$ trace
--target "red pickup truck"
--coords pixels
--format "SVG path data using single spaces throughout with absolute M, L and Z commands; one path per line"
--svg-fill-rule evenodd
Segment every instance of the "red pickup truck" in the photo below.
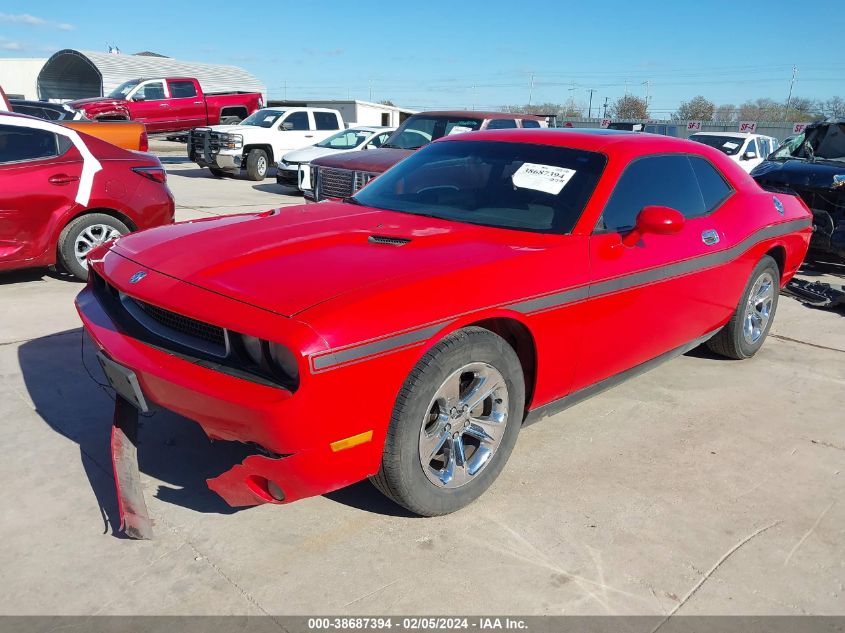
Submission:
M 220 124 L 236 124 L 263 106 L 263 96 L 256 92 L 204 93 L 198 81 L 193 78 L 169 77 L 134 79 L 123 83 L 105 97 L 81 99 L 70 102 L 70 106 L 83 112 L 86 117 L 93 120 L 135 120 L 145 124 L 149 132 L 172 132 L 188 130 L 196 127 Z

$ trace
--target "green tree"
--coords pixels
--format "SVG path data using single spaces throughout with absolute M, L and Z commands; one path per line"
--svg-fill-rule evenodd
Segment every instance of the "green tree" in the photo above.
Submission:
M 620 119 L 648 119 L 648 106 L 645 99 L 632 95 L 626 95 L 616 100 L 610 107 L 610 113 L 613 118 Z
M 712 121 L 715 111 L 715 104 L 707 99 L 703 95 L 698 95 L 688 101 L 681 103 L 678 109 L 672 116 L 673 119 L 682 121 L 693 120 Z

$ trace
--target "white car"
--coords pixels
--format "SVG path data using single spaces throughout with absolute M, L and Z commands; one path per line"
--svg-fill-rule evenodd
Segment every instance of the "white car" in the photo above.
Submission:
M 340 114 L 337 110 L 318 108 L 297 107 L 293 108 L 265 108 L 257 111 L 236 125 L 221 125 L 192 129 L 188 137 L 188 157 L 202 167 L 209 167 L 212 174 L 218 177 L 228 174 L 236 174 L 245 169 L 250 180 L 261 180 L 265 178 L 269 167 L 290 151 L 311 145 L 337 133 L 345 127 Z
M 741 166 L 748 173 L 760 163 L 780 145 L 776 138 L 762 135 L 733 132 L 699 132 L 690 136 L 688 139 L 711 146 L 721 151 Z
M 311 160 L 327 155 L 351 151 L 360 151 L 380 147 L 389 137 L 395 129 L 391 127 L 373 126 L 357 126 L 337 133 L 314 145 L 285 154 L 277 166 L 277 183 L 284 186 L 306 190 L 311 189 L 310 178 L 310 171 L 307 167 Z

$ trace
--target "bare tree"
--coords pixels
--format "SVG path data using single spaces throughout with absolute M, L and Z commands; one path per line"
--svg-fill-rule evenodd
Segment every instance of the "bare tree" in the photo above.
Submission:
M 823 102 L 816 104 L 820 114 L 829 117 L 845 117 L 845 99 L 839 96 L 835 96 Z
M 395 103 L 388 99 L 386 99 L 378 102 L 379 104 L 388 106 L 395 107 Z
M 548 102 L 539 104 L 525 105 L 516 105 L 502 106 L 501 110 L 505 112 L 523 114 L 554 115 L 561 118 L 570 118 L 581 117 L 585 109 L 583 105 L 578 103 L 574 99 L 570 99 L 564 104 Z
M 703 95 L 698 95 L 690 100 L 681 103 L 678 109 L 671 117 L 676 120 L 697 120 L 708 121 L 712 120 L 715 110 L 715 104 L 707 99 Z
M 722 104 L 715 108 L 713 120 L 721 122 L 732 122 L 736 121 L 737 107 L 733 104 Z
M 619 119 L 648 119 L 648 107 L 645 99 L 632 95 L 626 95 L 616 100 L 610 107 L 611 117 Z

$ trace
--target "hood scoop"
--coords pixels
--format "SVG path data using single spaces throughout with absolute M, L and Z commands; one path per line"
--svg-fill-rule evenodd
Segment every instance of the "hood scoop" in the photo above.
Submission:
M 411 240 L 407 238 L 403 238 L 381 235 L 370 235 L 368 238 L 368 242 L 374 244 L 379 244 L 393 246 L 402 246 L 410 242 Z

